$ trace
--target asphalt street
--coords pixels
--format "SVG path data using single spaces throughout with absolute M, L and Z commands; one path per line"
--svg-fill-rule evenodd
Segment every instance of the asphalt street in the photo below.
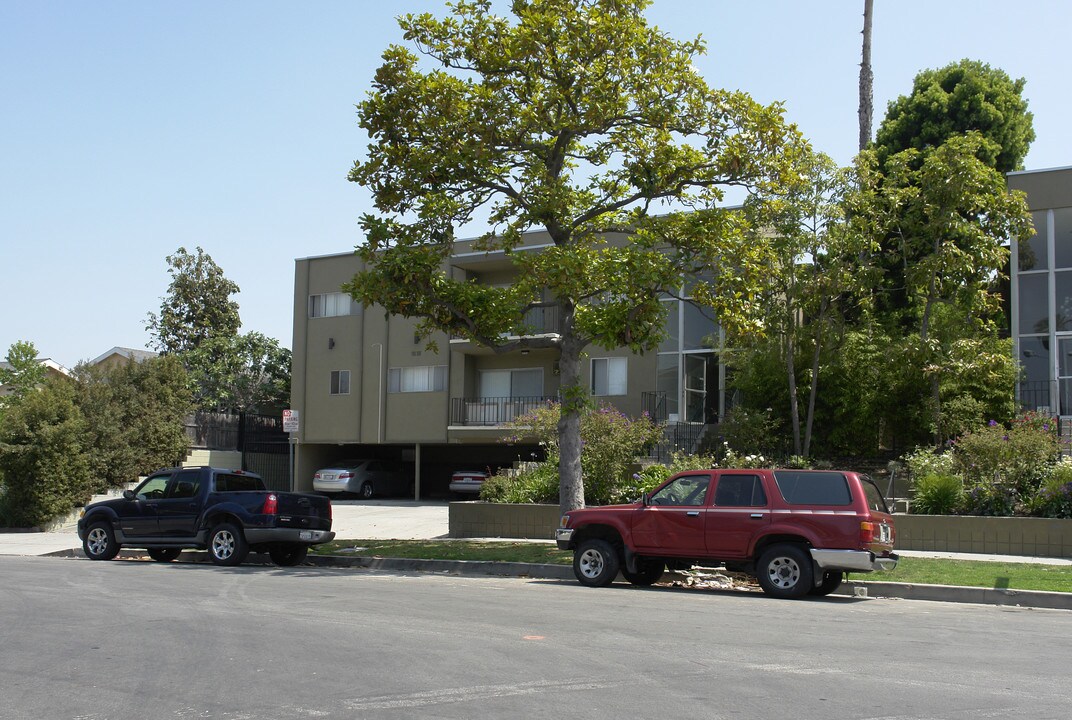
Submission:
M 749 594 L 615 587 L 590 590 L 570 581 L 265 566 L 222 568 L 209 565 L 0 556 L 0 717 L 7 719 L 76 718 L 80 720 L 200 718 L 536 718 L 822 718 L 964 720 L 975 718 L 1067 719 L 1072 695 L 1065 673 L 1072 662 L 1072 612 L 851 597 L 786 602 Z

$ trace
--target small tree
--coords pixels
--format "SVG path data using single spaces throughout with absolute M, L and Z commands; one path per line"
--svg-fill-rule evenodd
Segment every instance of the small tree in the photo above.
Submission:
M 373 191 L 377 212 L 361 218 L 367 241 L 358 251 L 366 266 L 345 288 L 362 303 L 382 305 L 389 313 L 421 319 L 420 332 L 447 331 L 503 353 L 525 348 L 548 348 L 558 353 L 560 369 L 560 504 L 563 511 L 584 506 L 579 422 L 589 399 L 580 378 L 581 354 L 589 344 L 645 350 L 655 347 L 662 336 L 664 313 L 659 293 L 676 293 L 684 276 L 701 269 L 713 271 L 713 282 L 693 292 L 700 302 L 715 307 L 724 327 L 749 325 L 759 247 L 747 240 L 740 218 L 716 207 L 726 185 L 758 186 L 781 173 L 786 143 L 796 132 L 784 125 L 780 106 L 762 107 L 744 93 L 710 89 L 694 69 L 693 58 L 705 49 L 700 39 L 679 43 L 648 24 L 643 13 L 649 0 L 513 0 L 513 19 L 493 14 L 489 0 L 449 4 L 454 16 L 442 21 L 427 14 L 399 19 L 406 38 L 440 67 L 425 71 L 407 48 L 391 46 L 357 115 L 370 137 L 366 160 L 356 162 L 348 177 Z M 454 247 L 455 229 L 469 223 L 483 207 L 494 230 L 476 242 L 478 249 L 501 250 L 517 271 L 515 284 L 505 289 L 456 278 L 446 271 Z M 562 327 L 556 336 L 532 337 L 523 318 L 537 307 L 557 307 Z M 525 231 L 543 226 L 554 246 L 537 253 L 516 252 Z M 664 202 L 698 211 L 653 218 L 648 211 Z
M 240 327 L 239 305 L 229 297 L 239 292 L 238 285 L 224 276 L 222 270 L 202 248 L 196 247 L 196 254 L 189 253 L 183 246 L 167 258 L 171 282 L 166 296 L 162 298 L 160 314 L 149 312 L 147 323 L 154 347 L 163 354 L 176 354 L 192 350 L 209 338 L 234 336 Z
M 8 395 L 0 395 L 0 415 L 2 415 L 4 408 L 16 403 L 29 392 L 39 386 L 45 379 L 45 367 L 37 361 L 37 351 L 33 343 L 28 341 L 19 341 L 10 346 L 7 357 L 7 362 L 10 367 L 0 366 L 0 387 L 7 388 Z

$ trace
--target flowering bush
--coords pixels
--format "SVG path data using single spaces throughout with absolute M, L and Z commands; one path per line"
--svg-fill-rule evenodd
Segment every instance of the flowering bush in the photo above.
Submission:
M 586 504 L 601 505 L 627 501 L 639 496 L 630 477 L 629 470 L 646 449 L 660 439 L 662 430 L 646 415 L 633 420 L 611 406 L 602 406 L 581 415 L 581 462 Z M 546 450 L 546 462 L 539 467 L 516 474 L 505 474 L 492 479 L 490 489 L 486 480 L 481 499 L 500 502 L 559 502 L 558 461 L 559 455 L 557 426 L 560 414 L 560 404 L 549 402 L 509 424 L 520 434 L 535 437 Z
M 914 491 L 913 511 L 932 514 L 954 512 L 972 515 L 1002 516 L 1028 514 L 1050 517 L 1069 516 L 1072 505 L 1072 461 L 1061 460 L 1057 423 L 1050 417 L 1028 412 L 1016 417 L 1009 427 L 992 420 L 950 442 L 948 452 L 919 449 L 903 458 L 911 471 Z

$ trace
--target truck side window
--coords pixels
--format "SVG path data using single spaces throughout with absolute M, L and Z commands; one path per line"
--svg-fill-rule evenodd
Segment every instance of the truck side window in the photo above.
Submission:
M 650 497 L 650 505 L 693 506 L 703 505 L 710 476 L 704 475 L 697 476 L 685 476 L 677 478 L 661 488 Z
M 720 475 L 716 489 L 714 505 L 725 507 L 761 507 L 768 503 L 759 477 L 754 475 Z
M 159 475 L 148 479 L 137 489 L 136 494 L 138 500 L 158 500 L 164 498 L 167 485 L 172 475 Z
M 182 471 L 176 475 L 170 485 L 167 497 L 170 499 L 177 499 L 192 498 L 196 496 L 200 482 L 200 471 Z

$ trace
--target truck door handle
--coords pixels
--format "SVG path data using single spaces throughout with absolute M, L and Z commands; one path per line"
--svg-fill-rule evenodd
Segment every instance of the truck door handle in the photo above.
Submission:
M 750 517 L 756 519 L 761 519 L 763 518 L 763 514 L 761 513 L 751 513 Z
M 700 515 L 699 511 L 688 511 L 687 510 L 686 515 L 690 517 L 696 517 Z

